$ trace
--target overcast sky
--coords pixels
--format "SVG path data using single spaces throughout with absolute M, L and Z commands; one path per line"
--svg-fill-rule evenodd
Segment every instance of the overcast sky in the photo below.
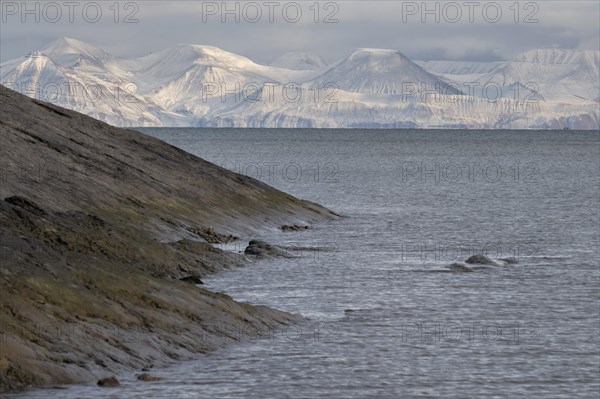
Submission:
M 516 0 L 502 1 L 430 1 L 422 8 L 422 1 L 321 1 L 315 8 L 315 0 L 290 2 L 269 0 L 230 2 L 225 6 L 231 12 L 227 15 L 221 1 L 210 2 L 190 1 L 120 1 L 115 8 L 115 1 L 29 2 L 25 9 L 22 2 L 1 0 L 0 60 L 4 61 L 22 56 L 45 45 L 58 37 L 67 36 L 92 43 L 117 56 L 141 56 L 178 43 L 208 44 L 247 56 L 259 62 L 269 62 L 286 52 L 309 52 L 319 54 L 330 63 L 361 47 L 397 49 L 413 59 L 459 59 L 489 61 L 507 59 L 522 51 L 535 48 L 600 49 L 600 4 L 599 0 L 579 1 L 520 1 L 515 8 Z

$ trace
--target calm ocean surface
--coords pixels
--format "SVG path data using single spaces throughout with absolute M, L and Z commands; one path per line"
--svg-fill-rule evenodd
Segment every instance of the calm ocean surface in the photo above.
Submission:
M 600 137 L 598 132 L 556 131 L 296 130 L 188 129 L 142 129 L 149 134 L 234 171 L 250 175 L 287 192 L 329 207 L 346 217 L 300 232 L 267 231 L 255 237 L 279 244 L 305 247 L 292 259 L 270 259 L 204 279 L 207 289 L 225 292 L 236 299 L 305 315 L 309 322 L 289 329 L 257 332 L 237 331 L 235 326 L 222 326 L 224 339 L 237 333 L 243 342 L 155 373 L 167 378 L 157 383 L 138 383 L 133 375 L 119 377 L 125 386 L 115 391 L 90 385 L 69 386 L 66 390 L 34 390 L 18 397 L 111 398 L 465 398 L 597 398 L 600 391 L 600 300 L 599 259 Z M 481 270 L 474 273 L 442 273 L 436 271 L 479 252 L 493 258 L 517 257 L 519 264 Z M 242 250 L 247 241 L 226 249 Z

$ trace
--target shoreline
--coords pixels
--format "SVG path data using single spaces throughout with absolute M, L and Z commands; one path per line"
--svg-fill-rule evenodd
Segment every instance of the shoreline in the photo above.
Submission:
M 143 325 L 124 327 L 117 325 L 98 324 L 88 321 L 74 321 L 54 322 L 47 325 L 35 324 L 16 327 L 3 325 L 3 334 L 20 337 L 32 341 L 46 340 L 60 342 L 64 344 L 84 344 L 93 346 L 107 340 L 113 340 L 111 345 L 118 349 L 133 343 L 136 347 L 142 342 L 154 342 L 150 350 L 164 353 L 162 357 L 155 355 L 150 356 L 152 363 L 145 363 L 135 356 L 129 357 L 120 355 L 113 352 L 104 354 L 113 362 L 111 367 L 94 373 L 91 379 L 84 377 L 80 379 L 81 374 L 66 370 L 55 371 L 45 368 L 44 373 L 49 371 L 58 378 L 42 385 L 32 384 L 24 385 L 20 383 L 1 393 L 15 394 L 26 392 L 31 389 L 61 389 L 70 384 L 96 385 L 97 381 L 113 377 L 120 382 L 131 380 L 130 376 L 148 373 L 153 377 L 158 376 L 162 380 L 160 371 L 168 369 L 182 362 L 200 361 L 203 355 L 232 346 L 260 340 L 273 340 L 287 331 L 286 327 L 300 325 L 310 321 L 304 316 L 261 305 L 255 305 L 235 300 L 226 294 L 205 289 L 199 285 L 181 282 L 181 286 L 168 288 L 184 291 L 189 295 L 199 295 L 208 297 L 220 308 L 210 316 L 217 319 L 206 322 L 195 317 L 184 317 L 185 325 L 165 325 L 161 331 L 146 331 Z M 246 258 L 245 263 L 233 267 L 247 267 L 256 262 Z M 221 269 L 206 273 L 204 277 L 224 271 L 227 265 L 223 264 Z M 192 340 L 185 342 L 177 339 L 183 334 Z M 156 284 L 171 284 L 167 280 L 157 279 Z M 197 303 L 191 302 L 190 306 L 203 304 L 199 297 Z M 226 254 L 239 260 L 239 254 Z M 95 358 L 94 361 L 103 363 L 102 358 Z M 140 384 L 147 383 L 138 378 L 136 382 Z M 73 359 L 75 363 L 87 359 Z
M 254 179 L 228 171 L 142 133 L 116 128 L 78 113 L 25 97 L 4 89 L 0 93 L 1 156 L 6 180 L 0 188 L 0 240 L 3 248 L 0 275 L 0 392 L 14 392 L 33 387 L 89 382 L 131 371 L 163 366 L 223 347 L 222 334 L 213 327 L 220 324 L 238 325 L 251 330 L 300 322 L 304 318 L 274 309 L 237 302 L 225 294 L 211 292 L 188 282 L 246 263 L 239 256 L 217 249 L 208 242 L 255 236 L 264 229 L 298 225 L 315 225 L 339 216 L 315 203 L 295 198 Z

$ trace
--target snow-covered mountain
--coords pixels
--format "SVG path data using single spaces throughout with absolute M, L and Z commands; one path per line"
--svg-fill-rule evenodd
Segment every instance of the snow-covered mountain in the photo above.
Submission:
M 429 61 L 414 61 L 419 65 L 431 73 L 449 75 L 480 75 L 491 72 L 495 69 L 503 66 L 506 62 L 480 62 L 458 61 L 434 60 Z
M 334 82 L 338 89 L 349 92 L 372 94 L 400 95 L 407 94 L 417 94 L 427 90 L 431 90 L 451 94 L 457 94 L 461 91 L 449 86 L 444 80 L 428 72 L 410 60 L 398 51 L 379 49 L 358 49 L 343 60 L 335 64 L 323 74 L 314 79 L 322 85 Z
M 4 63 L 0 65 L 0 83 L 29 96 L 51 102 L 57 105 L 78 111 L 117 126 L 157 126 L 166 125 L 181 126 L 187 124 L 182 116 L 165 110 L 150 99 L 139 94 L 136 84 L 129 78 L 129 74 L 119 69 L 113 57 L 104 51 L 89 44 L 69 38 L 60 38 L 39 51 L 33 52 L 24 57 Z
M 296 70 L 315 70 L 327 66 L 327 62 L 320 56 L 312 53 L 305 53 L 291 52 L 283 55 L 269 64 L 272 66 Z
M 506 63 L 503 67 L 490 72 L 480 79 L 480 83 L 494 82 L 502 86 L 510 85 L 518 82 L 529 87 L 537 87 L 537 91 L 547 100 L 553 100 L 561 102 L 578 102 L 578 100 L 589 100 L 593 101 L 599 97 L 600 65 L 600 51 L 582 51 L 553 49 L 551 50 L 533 50 L 523 53 Z
M 79 68 L 91 67 L 95 66 L 100 70 L 106 67 L 107 63 L 115 58 L 105 51 L 90 44 L 70 38 L 63 37 L 52 42 L 39 51 L 43 53 L 58 64 L 66 67 Z
M 412 61 L 397 50 L 377 49 L 358 49 L 342 59 L 329 65 L 319 56 L 305 53 L 288 53 L 267 66 L 212 46 L 181 44 L 138 58 L 118 58 L 93 45 L 69 38 L 61 38 L 23 57 L 0 64 L 0 83 L 28 95 L 79 111 L 118 126 L 226 126 L 249 127 L 326 127 L 507 128 L 598 129 L 600 125 L 600 52 L 556 49 L 528 51 L 507 62 Z

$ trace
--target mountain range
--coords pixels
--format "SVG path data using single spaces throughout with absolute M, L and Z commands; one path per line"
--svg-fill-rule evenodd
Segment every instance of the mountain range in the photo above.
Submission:
M 24 57 L 0 63 L 0 83 L 23 94 L 78 111 L 116 126 L 126 127 L 157 126 L 188 127 L 353 128 L 472 128 L 495 129 L 600 129 L 600 51 L 556 49 L 534 49 L 503 62 L 413 61 L 397 50 L 360 48 L 340 60 L 329 64 L 320 56 L 308 53 L 289 53 L 266 65 L 213 46 L 181 44 L 141 57 L 116 57 L 98 47 L 75 39 L 63 37 Z

